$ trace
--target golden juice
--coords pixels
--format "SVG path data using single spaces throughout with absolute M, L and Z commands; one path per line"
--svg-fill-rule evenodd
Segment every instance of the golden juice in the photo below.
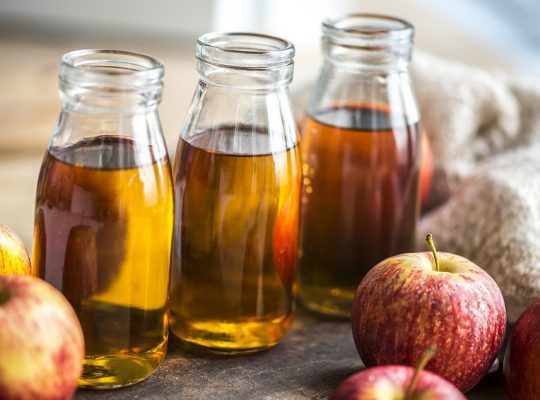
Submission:
M 302 193 L 302 221 L 299 272 L 299 297 L 308 308 L 327 314 L 348 317 L 356 289 L 363 276 L 380 261 L 395 254 L 414 250 L 416 222 L 418 218 L 419 136 L 418 122 L 409 123 L 403 115 L 394 115 L 383 105 L 350 104 L 326 109 L 308 118 L 303 128 L 302 141 L 303 180 Z
M 226 142 L 228 136 L 233 142 L 234 128 L 221 127 L 206 135 L 202 133 L 189 142 L 182 140 L 174 168 L 176 204 L 174 253 L 172 267 L 171 318 L 170 324 L 172 332 L 185 342 L 211 351 L 228 353 L 251 352 L 274 346 L 287 331 L 292 323 L 295 293 L 300 184 L 299 155 L 297 147 L 252 155 L 206 150 L 214 138 Z M 249 143 L 264 142 L 263 134 L 253 133 Z
M 173 205 L 172 182 L 167 154 L 157 155 L 151 146 L 140 144 L 130 139 L 113 136 L 99 136 L 79 141 L 67 147 L 51 148 L 45 158 L 37 190 L 36 218 L 33 259 L 38 275 L 61 291 L 74 307 L 83 328 L 86 352 L 83 373 L 78 384 L 83 387 L 109 387 L 123 386 L 141 381 L 153 371 L 165 356 L 167 339 L 166 304 L 169 278 L 170 247 L 172 232 Z

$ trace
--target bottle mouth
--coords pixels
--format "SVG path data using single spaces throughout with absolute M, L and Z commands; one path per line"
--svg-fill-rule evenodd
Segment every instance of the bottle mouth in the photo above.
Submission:
M 157 86 L 161 87 L 164 70 L 162 63 L 153 57 L 138 53 L 116 50 L 86 49 L 73 51 L 65 54 L 61 59 L 59 76 L 61 82 L 71 85 L 81 86 L 86 88 L 137 91 L 151 90 Z
M 360 13 L 347 15 L 338 18 L 325 20 L 322 24 L 323 40 L 339 46 L 362 49 L 366 50 L 383 48 L 391 46 L 411 44 L 414 34 L 414 29 L 413 25 L 406 21 L 398 18 L 382 15 L 374 14 L 364 14 Z
M 293 44 L 286 40 L 276 37 L 262 34 L 238 32 L 219 32 L 204 34 L 198 38 L 197 43 L 196 58 L 201 61 L 221 67 L 251 70 L 259 70 L 279 68 L 292 66 L 295 52 Z

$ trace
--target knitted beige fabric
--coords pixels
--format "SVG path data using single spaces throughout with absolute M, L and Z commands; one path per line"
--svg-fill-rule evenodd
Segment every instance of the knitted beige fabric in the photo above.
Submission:
M 432 205 L 440 204 L 422 219 L 417 239 L 419 249 L 424 247 L 423 240 L 428 232 L 433 233 L 438 249 L 466 256 L 487 271 L 498 283 L 505 298 L 509 321 L 514 322 L 533 297 L 540 296 L 540 86 L 538 82 L 487 73 L 478 69 L 420 54 L 415 60 L 413 73 L 424 125 L 430 136 L 436 163 L 435 183 L 430 198 Z
M 429 212 L 422 218 L 417 238 L 418 250 L 425 251 L 425 235 L 429 232 L 433 234 L 438 249 L 467 257 L 484 269 L 497 281 L 506 300 L 509 321 L 514 322 L 533 297 L 540 296 L 540 83 L 524 77 L 518 78 L 487 71 L 417 52 L 412 67 L 412 75 L 420 107 L 423 124 L 429 135 L 433 150 L 435 165 L 434 181 L 428 204 Z M 302 87 L 294 97 L 297 114 L 302 115 L 308 95 L 312 91 Z
M 514 322 L 533 297 L 540 296 L 540 145 L 533 148 L 512 151 L 477 168 L 460 186 L 450 200 L 435 209 L 422 219 L 417 240 L 420 249 L 425 247 L 422 242 L 429 231 L 434 235 L 438 249 L 462 255 L 470 259 L 487 271 L 498 283 L 505 298 L 509 321 Z

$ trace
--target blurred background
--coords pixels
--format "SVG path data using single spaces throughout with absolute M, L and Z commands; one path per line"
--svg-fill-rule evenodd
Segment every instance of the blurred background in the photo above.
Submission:
M 31 243 L 35 189 L 41 161 L 60 107 L 57 90 L 57 66 L 60 56 L 67 51 L 83 48 L 115 48 L 148 53 L 160 59 L 166 65 L 165 86 L 160 114 L 170 153 L 174 151 L 178 135 L 196 83 L 194 67 L 194 41 L 200 34 L 215 30 L 254 31 L 282 36 L 295 44 L 297 51 L 293 90 L 315 79 L 321 62 L 319 52 L 320 20 L 351 12 L 378 12 L 407 19 L 416 26 L 416 49 L 495 71 L 513 74 L 528 74 L 540 79 L 540 2 L 536 0 L 318 0 L 158 0 L 152 1 L 110 0 L 77 1 L 63 0 L 0 0 L 0 222 L 16 230 L 28 247 Z

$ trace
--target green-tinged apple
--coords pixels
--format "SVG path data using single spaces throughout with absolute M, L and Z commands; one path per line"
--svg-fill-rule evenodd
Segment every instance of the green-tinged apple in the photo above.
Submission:
M 387 365 L 369 368 L 351 376 L 341 383 L 331 396 L 329 400 L 423 400 L 427 399 L 434 400 L 466 400 L 462 393 L 448 381 L 431 372 L 423 370 L 431 355 L 423 356 L 423 357 L 416 369 L 410 366 L 396 365 Z
M 29 276 L 0 275 L 0 399 L 7 400 L 13 399 L 22 400 L 57 400 L 70 399 L 77 387 L 77 382 L 81 372 L 84 353 L 84 341 L 82 331 L 76 315 L 69 303 L 57 290 L 42 280 Z
M 518 320 L 511 333 L 504 357 L 503 368 L 506 383 L 507 395 L 510 400 L 521 400 L 540 399 L 540 299 L 535 299 L 523 313 Z
M 469 260 L 460 256 L 436 251 L 431 236 L 427 238 L 432 252 L 402 254 L 391 257 L 374 266 L 359 284 L 353 304 L 352 315 L 352 331 L 357 350 L 363 362 L 367 367 L 388 364 L 414 365 L 426 347 L 435 346 L 439 351 L 427 365 L 426 369 L 436 373 L 451 382 L 462 391 L 468 391 L 487 373 L 496 357 L 502 344 L 506 326 L 506 312 L 503 297 L 497 284 L 486 272 Z
M 31 271 L 29 256 L 22 242 L 16 234 L 6 226 L 0 224 L 0 274 L 21 275 L 29 275 Z

